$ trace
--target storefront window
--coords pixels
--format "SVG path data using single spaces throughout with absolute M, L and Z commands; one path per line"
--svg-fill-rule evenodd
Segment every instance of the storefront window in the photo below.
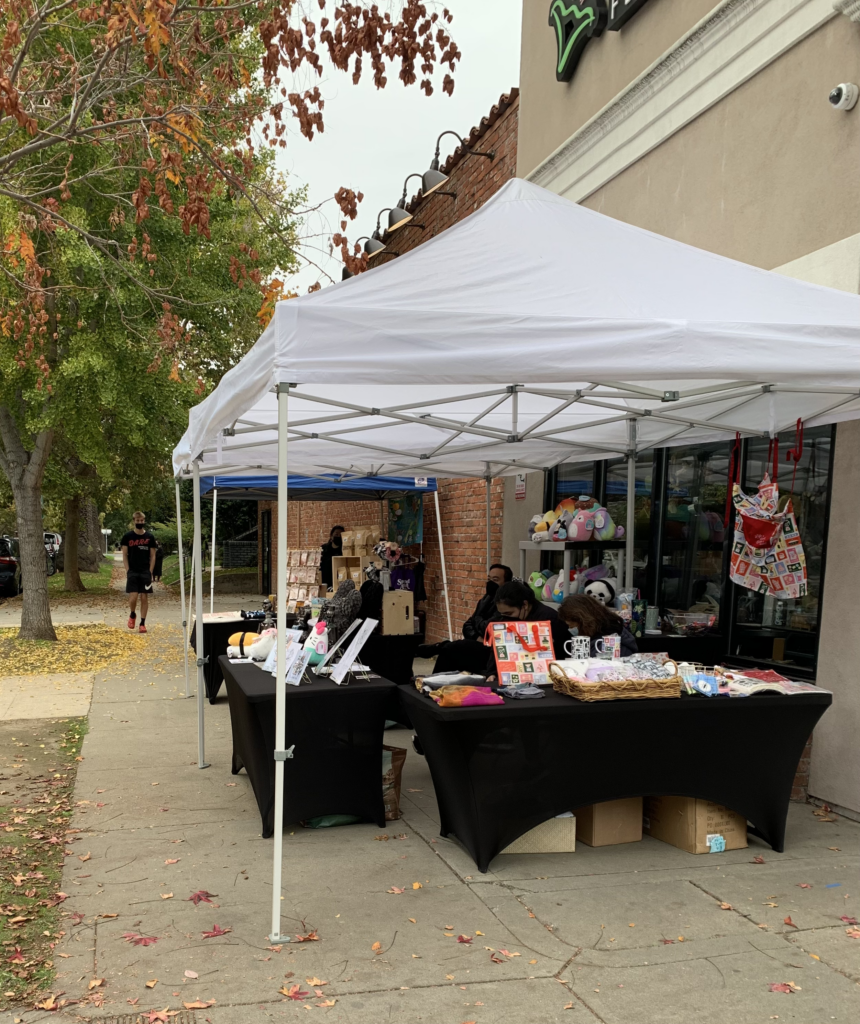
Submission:
M 564 463 L 558 467 L 557 493 L 556 504 L 565 498 L 578 498 L 582 495 L 592 495 L 594 490 L 594 475 L 595 463 L 591 462 L 584 463 Z
M 813 668 L 816 655 L 824 559 L 826 543 L 833 433 L 831 426 L 806 430 L 803 453 L 794 475 L 794 464 L 785 462 L 785 451 L 795 444 L 794 431 L 779 436 L 781 459 L 779 469 L 781 508 L 791 496 L 807 563 L 808 593 L 797 600 L 779 600 L 738 587 L 734 596 L 736 628 L 732 646 L 737 656 L 778 661 L 789 667 Z M 747 491 L 754 491 L 771 465 L 768 461 L 768 443 L 764 439 L 747 442 L 747 449 L 742 486 Z
M 665 509 L 661 547 L 660 606 L 674 612 L 700 612 L 714 615 L 718 623 L 722 593 L 725 531 L 724 526 L 727 493 L 729 446 L 722 444 L 673 447 L 667 450 Z

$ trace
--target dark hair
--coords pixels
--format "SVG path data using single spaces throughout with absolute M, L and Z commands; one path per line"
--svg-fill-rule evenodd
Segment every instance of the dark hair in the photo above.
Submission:
M 345 532 L 345 527 L 341 525 L 336 525 L 331 528 L 329 536 L 329 540 L 332 540 L 334 535 L 335 531 Z
M 501 585 L 495 595 L 495 602 L 497 609 L 500 604 L 518 608 L 527 603 L 531 607 L 535 605 L 536 599 L 532 590 L 524 582 L 512 580 Z
M 568 596 L 561 604 L 558 615 L 567 624 L 575 623 L 579 628 L 581 634 L 592 638 L 622 632 L 625 623 L 620 616 L 597 600 L 586 594 Z
M 504 573 L 504 578 L 506 583 L 511 581 L 513 578 L 513 572 L 511 568 L 501 563 L 493 563 L 489 568 L 489 570 L 496 569 L 502 569 Z

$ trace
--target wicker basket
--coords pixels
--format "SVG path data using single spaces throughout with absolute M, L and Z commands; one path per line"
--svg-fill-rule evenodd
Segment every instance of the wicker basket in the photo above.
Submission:
M 585 701 L 616 700 L 656 698 L 679 698 L 681 694 L 681 677 L 677 674 L 665 679 L 626 680 L 614 681 L 593 681 L 571 680 L 557 663 L 552 662 L 549 667 L 549 673 L 555 691 Z

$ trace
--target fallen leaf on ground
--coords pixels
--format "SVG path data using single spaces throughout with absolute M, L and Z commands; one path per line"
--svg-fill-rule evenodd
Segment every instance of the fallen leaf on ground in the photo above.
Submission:
M 723 901 L 720 905 L 720 909 L 725 910 L 732 910 L 733 906 L 729 903 Z
M 769 991 L 790 994 L 801 990 L 800 986 L 796 986 L 793 982 L 788 982 L 786 983 L 769 983 L 768 987 Z
M 462 934 L 457 937 L 457 942 L 463 944 L 471 944 L 473 940 L 472 937 L 467 936 Z
M 453 930 L 454 925 L 446 925 L 444 926 L 445 930 Z
M 105 978 L 95 978 L 91 979 L 88 985 L 88 991 L 104 986 L 105 982 Z
M 753 859 L 752 863 L 760 864 L 764 864 L 765 862 L 764 858 L 760 855 L 756 855 Z
M 274 952 L 280 953 L 282 949 L 282 945 L 270 945 L 265 948 Z
M 188 898 L 185 901 L 193 902 L 196 907 L 202 902 L 210 904 L 217 907 L 218 904 L 213 903 L 211 897 L 218 895 L 216 894 L 212 894 L 205 890 L 200 890 L 195 892 Z
M 306 979 L 306 983 L 315 988 L 324 986 L 329 983 L 316 977 L 310 977 Z
M 187 978 L 193 979 L 197 979 L 199 976 L 197 972 L 190 970 L 185 970 L 184 975 Z
M 104 913 L 97 916 L 103 919 L 114 919 L 118 917 L 118 914 L 114 913 Z
M 673 940 L 664 938 L 660 940 L 662 944 L 666 945 L 670 944 L 674 944 L 675 940 Z
M 164 862 L 165 865 L 172 865 L 178 863 L 181 858 L 177 858 L 175 859 L 166 859 Z
M 490 958 L 492 962 L 501 964 L 507 962 L 503 959 L 492 952 Z
M 407 792 L 413 793 L 418 792 L 422 792 L 423 790 L 424 789 L 416 788 L 409 788 L 408 787 Z
M 232 928 L 222 929 L 220 925 L 214 924 L 212 930 L 202 932 L 202 936 L 205 938 L 218 937 L 225 935 L 232 931 Z
M 839 918 L 844 923 L 850 925 L 857 925 L 858 923 L 856 918 L 844 915 Z
M 315 941 L 319 941 L 319 937 L 316 931 L 314 930 L 304 935 L 296 935 L 294 939 L 298 942 Z
M 172 892 L 164 894 L 160 894 L 161 900 L 165 900 L 173 898 L 174 894 Z
M 330 999 L 314 1004 L 318 1007 L 323 1008 L 333 1007 L 336 1003 L 336 998 L 330 998 Z
M 416 919 L 412 918 L 407 919 L 412 923 L 417 923 Z
M 127 998 L 127 1003 L 132 1006 L 136 1005 L 139 1001 L 139 997 L 135 997 L 133 998 Z
M 535 959 L 531 960 L 530 959 L 529 964 L 532 965 L 537 964 L 538 961 Z
M 84 855 L 79 855 L 78 859 L 83 863 L 91 859 L 91 854 L 92 853 L 88 852 Z
M 522 954 L 518 952 L 510 952 L 505 949 L 499 949 L 499 953 L 509 958 L 518 957 Z
M 478 930 L 475 931 L 476 936 L 483 936 L 484 934 L 482 931 Z
M 150 989 L 152 989 L 158 984 L 158 979 L 154 979 L 146 981 L 145 986 Z
M 386 834 L 381 834 L 373 837 L 375 841 L 388 841 L 390 837 Z
M 183 1006 L 187 1009 L 206 1009 L 215 1004 L 215 999 L 204 1001 L 198 1000 L 191 1002 L 183 1002 Z
M 25 961 L 22 950 L 16 945 L 11 955 L 7 957 L 7 962 L 12 963 L 24 963 Z
M 814 886 L 808 883 L 798 883 L 797 886 L 798 887 L 806 889 L 810 889 Z
M 633 928 L 635 927 L 635 923 L 630 923 L 628 926 L 628 927 Z
M 150 937 L 131 932 L 127 932 L 122 934 L 123 939 L 130 944 L 137 946 L 148 946 L 153 945 L 158 941 L 158 937 L 148 936 Z
M 377 941 L 372 944 L 371 948 L 374 953 L 378 953 L 381 952 L 382 946 L 381 942 Z
M 446 977 L 447 980 L 449 980 L 453 981 L 455 976 L 452 974 L 447 974 Z
M 828 850 L 835 852 L 841 852 L 841 848 L 835 847 L 828 847 Z
M 403 888 L 393 886 L 387 890 L 388 893 L 393 894 L 401 894 L 407 891 Z
M 790 915 L 784 918 L 784 924 L 790 927 L 797 929 L 798 927 L 793 921 Z
M 572 1002 L 568 1002 L 570 1003 L 565 1004 L 563 1008 L 565 1010 L 574 1008 L 574 1004 Z
M 413 890 L 417 890 L 423 887 L 422 883 L 418 882 L 413 882 L 412 884 L 412 888 Z
M 860 928 L 855 927 L 846 929 L 846 935 L 851 938 L 860 939 Z
M 288 988 L 285 986 L 278 990 L 278 991 L 289 999 L 295 1001 L 302 1001 L 311 994 L 307 991 L 301 991 L 299 985 L 295 984 Z

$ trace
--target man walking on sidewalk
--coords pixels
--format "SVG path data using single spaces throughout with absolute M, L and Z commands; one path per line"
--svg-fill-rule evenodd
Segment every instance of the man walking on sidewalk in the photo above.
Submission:
M 144 513 L 138 511 L 133 514 L 133 530 L 126 533 L 121 540 L 121 546 L 124 566 L 127 574 L 126 592 L 129 596 L 130 615 L 128 621 L 128 628 L 134 631 L 137 615 L 136 610 L 138 595 L 140 596 L 140 614 L 139 633 L 147 633 L 145 622 L 148 610 L 148 598 L 153 588 L 153 571 L 156 558 L 156 539 L 146 530 Z

